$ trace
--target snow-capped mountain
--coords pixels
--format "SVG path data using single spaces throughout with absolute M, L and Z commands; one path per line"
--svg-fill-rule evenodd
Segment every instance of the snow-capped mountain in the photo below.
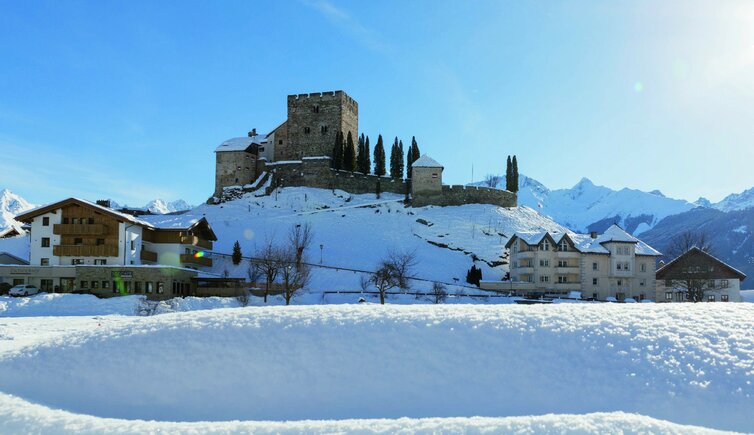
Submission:
M 168 202 L 161 199 L 155 199 L 146 204 L 144 207 L 146 209 L 153 213 L 164 214 L 185 211 L 194 208 L 183 200 L 179 200 Z
M 668 198 L 658 190 L 647 192 L 627 188 L 616 190 L 594 184 L 588 178 L 584 178 L 571 188 L 551 190 L 533 178 L 519 175 L 519 204 L 534 208 L 558 222 L 575 231 L 582 232 L 595 231 L 602 232 L 612 224 L 617 223 L 630 232 L 637 235 L 651 228 L 664 218 L 693 209 L 698 205 L 683 200 Z M 505 178 L 501 176 L 497 187 L 504 188 Z M 484 182 L 479 182 L 474 185 L 484 185 Z
M 25 200 L 25 199 L 6 188 L 0 191 L 0 229 L 6 228 L 17 223 L 14 218 L 18 214 L 36 207 L 34 205 Z
M 742 210 L 754 207 L 754 188 L 752 188 L 739 193 L 729 195 L 721 201 L 711 206 L 719 210 L 726 211 Z

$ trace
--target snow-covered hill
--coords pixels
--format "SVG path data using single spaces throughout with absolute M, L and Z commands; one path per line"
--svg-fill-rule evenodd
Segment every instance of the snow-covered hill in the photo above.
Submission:
M 612 224 L 617 223 L 630 232 L 637 235 L 651 228 L 665 217 L 687 211 L 698 206 L 687 201 L 665 197 L 659 190 L 648 192 L 626 188 L 617 191 L 603 186 L 596 185 L 585 177 L 572 188 L 551 190 L 538 181 L 520 174 L 519 185 L 519 204 L 534 208 L 565 226 L 577 232 L 597 231 L 602 232 Z M 505 188 L 505 178 L 501 177 L 497 187 Z M 482 181 L 474 185 L 484 185 Z
M 0 191 L 0 229 L 6 228 L 12 225 L 18 225 L 14 218 L 18 214 L 31 209 L 35 206 L 24 199 L 6 188 Z
M 308 253 L 309 261 L 329 266 L 372 271 L 389 250 L 415 250 L 419 261 L 415 271 L 415 276 L 452 283 L 464 283 L 466 273 L 475 259 L 484 272 L 484 278 L 500 279 L 508 267 L 502 267 L 504 246 L 510 236 L 517 231 L 567 231 L 564 227 L 528 207 L 506 209 L 490 205 L 467 205 L 455 207 L 431 207 L 413 208 L 402 205 L 403 195 L 383 194 L 379 200 L 373 194 L 353 195 L 340 191 L 306 188 L 285 188 L 270 196 L 258 197 L 248 194 L 240 199 L 218 205 L 202 205 L 172 219 L 179 221 L 206 217 L 219 239 L 212 250 L 229 254 L 235 241 L 239 241 L 244 255 L 251 255 L 269 239 L 283 243 L 291 226 L 310 222 L 314 233 L 314 241 Z M 359 274 L 320 270 L 314 275 L 313 288 L 358 290 Z M 215 271 L 222 273 L 227 269 L 232 275 L 247 276 L 247 265 L 235 266 L 229 261 L 215 260 Z
M 167 202 L 161 199 L 155 199 L 146 204 L 144 207 L 146 209 L 153 213 L 161 214 L 165 214 L 189 210 L 193 207 L 187 203 L 183 200 L 179 200 Z
M 604 433 L 687 433 L 699 431 L 650 420 L 628 422 L 625 415 L 608 424 L 558 415 L 623 411 L 681 424 L 754 432 L 754 332 L 750 326 L 754 307 L 749 304 L 578 304 L 552 306 L 388 306 L 356 304 L 346 306 L 254 307 L 170 314 L 151 317 L 97 316 L 0 319 L 0 433 L 75 432 L 297 432 L 364 432 L 382 428 L 383 432 Z M 537 416 L 550 413 L 549 420 L 494 420 L 477 427 L 471 417 Z
M 739 193 L 729 195 L 721 201 L 711 206 L 719 210 L 726 211 L 744 210 L 745 209 L 754 208 L 754 188 L 752 188 Z

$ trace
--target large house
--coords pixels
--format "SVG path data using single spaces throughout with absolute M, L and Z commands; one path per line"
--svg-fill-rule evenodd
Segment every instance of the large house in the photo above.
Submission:
M 691 249 L 668 263 L 663 265 L 657 270 L 656 301 L 661 302 L 684 302 L 689 300 L 689 288 L 701 292 L 704 301 L 741 302 L 740 283 L 747 278 L 745 274 L 696 246 Z
M 599 300 L 618 301 L 633 300 L 638 301 L 651 299 L 655 293 L 655 280 L 656 258 L 662 254 L 614 224 L 602 234 L 585 234 L 546 232 L 527 232 L 515 233 L 505 245 L 510 254 L 510 280 L 501 282 L 483 281 L 482 288 L 508 292 L 525 296 L 562 296 L 578 291 L 584 297 Z
M 86 291 L 101 296 L 110 296 L 122 294 L 146 294 L 154 299 L 196 294 L 197 279 L 210 280 L 217 278 L 205 272 L 212 266 L 212 261 L 204 252 L 212 250 L 212 242 L 217 239 L 206 218 L 193 218 L 180 215 L 146 215 L 138 217 L 87 201 L 75 198 L 70 198 L 28 211 L 15 218 L 30 225 L 30 259 L 28 266 L 0 266 L 0 282 L 35 285 L 43 291 L 54 292 Z

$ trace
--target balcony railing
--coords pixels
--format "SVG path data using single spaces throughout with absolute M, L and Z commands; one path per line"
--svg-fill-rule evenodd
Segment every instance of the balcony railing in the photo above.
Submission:
M 106 257 L 118 257 L 118 247 L 111 245 L 53 245 L 53 255 L 58 256 L 85 257 L 89 256 Z
M 210 250 L 212 249 L 212 242 L 207 240 L 201 239 L 195 236 L 181 236 L 181 244 L 195 246 Z
M 140 251 L 140 258 L 142 261 L 157 262 L 158 255 L 154 252 L 145 250 L 141 250 L 143 251 Z
M 102 224 L 53 224 L 53 234 L 58 235 L 106 235 L 108 229 L 106 225 Z
M 210 258 L 202 257 L 198 257 L 193 254 L 180 254 L 180 262 L 184 263 L 197 265 L 205 267 L 212 267 L 212 261 Z

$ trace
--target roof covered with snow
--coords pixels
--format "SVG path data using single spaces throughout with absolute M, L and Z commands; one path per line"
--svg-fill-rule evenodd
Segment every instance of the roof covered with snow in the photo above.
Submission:
M 593 239 L 589 234 L 566 233 L 534 232 L 518 232 L 514 234 L 506 246 L 509 247 L 516 238 L 522 240 L 529 245 L 538 245 L 544 238 L 548 237 L 556 243 L 560 243 L 563 238 L 567 236 L 573 244 L 574 248 L 580 252 L 588 253 L 609 254 L 610 252 L 604 245 L 608 243 L 631 243 L 636 245 L 635 251 L 636 255 L 642 255 L 659 256 L 663 254 L 642 241 L 628 233 L 617 225 L 612 225 L 602 234 Z
M 425 154 L 419 158 L 420 159 L 415 160 L 411 166 L 414 168 L 418 167 L 441 168 L 443 168 L 443 166 L 435 160 L 427 155 Z
M 253 143 L 260 144 L 266 143 L 266 135 L 256 135 L 251 137 L 238 137 L 229 139 L 220 144 L 216 149 L 215 152 L 245 151 L 248 147 L 252 145 Z

